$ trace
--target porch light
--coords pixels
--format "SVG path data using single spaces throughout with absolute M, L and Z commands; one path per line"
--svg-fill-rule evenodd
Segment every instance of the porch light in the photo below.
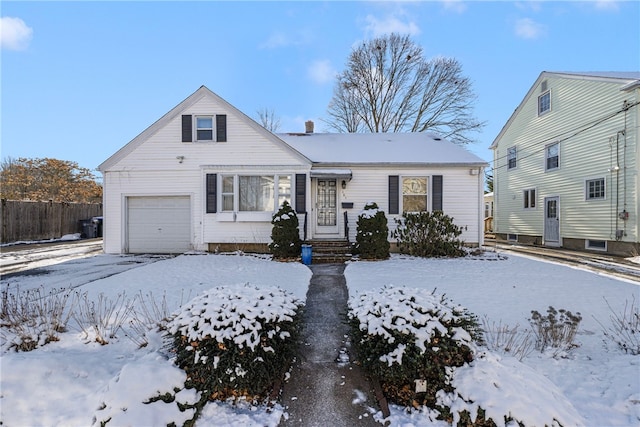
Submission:
M 342 181 L 341 185 L 342 189 L 346 189 L 347 184 L 346 181 L 347 180 L 342 180 Z

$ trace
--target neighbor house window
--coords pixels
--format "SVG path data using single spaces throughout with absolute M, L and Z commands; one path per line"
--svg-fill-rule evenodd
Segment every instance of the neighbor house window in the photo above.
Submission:
M 516 167 L 517 163 L 517 150 L 515 146 L 514 147 L 510 147 L 507 151 L 508 169 L 512 169 Z
M 550 110 L 550 91 L 548 91 L 538 96 L 538 115 L 540 115 L 544 114 Z
M 196 117 L 196 141 L 213 141 L 213 116 L 203 116 L 201 117 Z
M 536 190 L 534 189 L 528 189 L 523 191 L 524 207 L 526 209 L 534 209 L 536 206 Z
M 545 150 L 545 157 L 546 161 L 545 168 L 546 171 L 557 169 L 559 166 L 559 143 L 553 143 L 555 144 L 548 145 Z
M 428 177 L 402 177 L 402 194 L 403 212 L 419 212 L 427 210 L 427 199 Z
M 586 181 L 586 200 L 602 199 L 606 198 L 605 197 L 605 178 L 598 178 L 596 179 L 591 179 Z
M 586 246 L 585 244 L 586 249 L 597 250 L 606 251 L 607 249 L 607 242 L 604 240 L 595 240 L 587 239 L 586 242 Z

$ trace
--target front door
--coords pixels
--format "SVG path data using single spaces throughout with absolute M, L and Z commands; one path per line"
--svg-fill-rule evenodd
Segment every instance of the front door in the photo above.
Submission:
M 316 204 L 316 232 L 319 234 L 338 234 L 337 213 L 337 179 L 317 179 Z
M 544 222 L 544 244 L 548 246 L 560 246 L 559 214 L 559 197 L 545 197 L 545 207 L 544 212 L 545 217 Z

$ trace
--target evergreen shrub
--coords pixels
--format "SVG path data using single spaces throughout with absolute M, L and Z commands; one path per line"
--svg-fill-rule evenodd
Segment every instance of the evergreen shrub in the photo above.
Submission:
M 399 405 L 410 407 L 425 406 L 436 409 L 436 392 L 443 390 L 448 393 L 453 391 L 449 376 L 453 367 L 458 367 L 473 360 L 475 343 L 481 343 L 482 335 L 477 318 L 462 307 L 454 305 L 444 297 L 418 289 L 399 287 L 384 287 L 356 295 L 349 300 L 348 320 L 358 359 L 367 373 L 380 381 L 383 393 L 388 400 Z M 416 380 L 426 380 L 426 392 L 416 392 Z
M 302 302 L 278 287 L 259 288 L 248 284 L 240 286 L 216 287 L 183 306 L 168 326 L 176 356 L 176 364 L 187 373 L 186 387 L 195 389 L 201 392 L 204 400 L 225 400 L 229 398 L 245 397 L 250 400 L 262 400 L 268 396 L 276 381 L 282 379 L 296 353 L 301 323 Z
M 397 227 L 392 236 L 397 239 L 400 252 L 414 256 L 425 257 L 460 257 L 466 254 L 463 247 L 463 242 L 458 238 L 462 233 L 462 228 L 453 223 L 453 218 L 440 211 L 432 211 L 434 212 L 403 213 L 402 218 L 395 220 Z
M 271 223 L 273 226 L 271 236 L 272 241 L 269 245 L 269 249 L 275 258 L 294 258 L 300 256 L 302 242 L 299 235 L 299 223 L 298 218 L 295 212 L 288 202 L 285 200 L 279 210 L 273 215 Z
M 386 215 L 384 211 L 380 210 L 375 202 L 368 202 L 365 206 L 363 211 L 358 215 L 355 251 L 362 259 L 387 259 L 389 255 L 390 244 L 388 240 L 389 233 Z

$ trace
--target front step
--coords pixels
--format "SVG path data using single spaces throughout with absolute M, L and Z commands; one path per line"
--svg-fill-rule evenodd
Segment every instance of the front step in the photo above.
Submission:
M 343 263 L 352 259 L 352 245 L 345 239 L 341 240 L 311 240 L 306 243 L 312 246 L 312 263 L 315 264 L 338 263 Z

